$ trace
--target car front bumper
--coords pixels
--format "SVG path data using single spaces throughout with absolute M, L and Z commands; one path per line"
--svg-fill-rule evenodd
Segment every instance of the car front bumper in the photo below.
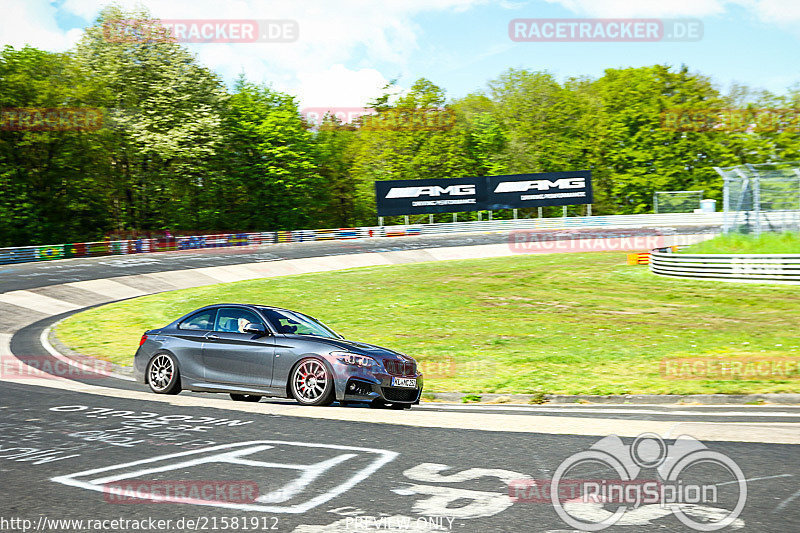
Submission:
M 411 376 L 402 376 L 416 379 L 416 388 L 392 386 L 392 377 L 399 377 L 380 372 L 374 372 L 342 364 L 334 364 L 336 391 L 336 399 L 340 401 L 368 401 L 380 400 L 390 403 L 419 404 L 423 388 L 423 377 L 421 373 Z

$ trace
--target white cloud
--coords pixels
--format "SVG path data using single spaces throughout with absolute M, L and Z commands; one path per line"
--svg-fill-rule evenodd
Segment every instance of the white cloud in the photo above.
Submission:
M 724 0 L 546 0 L 547 2 L 560 4 L 569 10 L 577 14 L 599 17 L 611 18 L 640 17 L 697 17 L 721 14 L 725 11 Z
M 800 22 L 800 3 L 796 0 L 757 0 L 752 8 L 755 10 L 761 20 L 765 22 L 781 25 L 791 25 L 789 24 Z
M 708 17 L 723 14 L 732 7 L 737 6 L 743 7 L 751 11 L 762 21 L 781 25 L 786 25 L 800 21 L 800 2 L 796 0 L 544 0 L 549 3 L 559 4 L 576 14 L 589 16 L 610 18 L 619 17 Z
M 47 0 L 3 0 L 4 15 L 0 20 L 0 44 L 11 44 L 18 47 L 27 43 L 46 50 L 62 51 L 71 47 L 81 34 L 80 27 L 66 31 L 58 27 L 58 20 L 82 20 L 84 25 L 91 24 L 103 6 L 114 1 L 129 10 L 143 4 L 155 17 L 167 19 L 290 19 L 298 21 L 301 37 L 294 43 L 210 44 L 187 45 L 202 63 L 230 81 L 242 72 L 252 81 L 271 84 L 276 88 L 300 96 L 303 106 L 359 106 L 375 96 L 377 89 L 399 74 L 403 83 L 410 84 L 414 76 L 409 66 L 410 59 L 420 52 L 421 29 L 416 21 L 422 14 L 461 12 L 490 0 L 251 0 L 65 0 L 57 6 Z M 579 16 L 614 17 L 706 17 L 722 14 L 736 5 L 745 8 L 767 24 L 787 25 L 800 20 L 800 0 L 538 0 L 559 4 Z M 518 0 L 501 0 L 499 9 L 514 9 Z
M 360 107 L 381 94 L 381 90 L 388 81 L 377 69 L 368 68 L 351 70 L 340 64 L 336 64 L 323 71 L 304 71 L 298 75 L 299 87 L 299 96 L 304 106 L 315 107 L 333 106 L 348 107 Z
M 82 32 L 78 29 L 71 30 L 66 32 L 58 27 L 55 17 L 57 9 L 45 0 L 6 0 L 3 5 L 4 16 L 0 18 L 0 35 L 2 39 L 1 45 L 11 45 L 16 48 L 20 48 L 27 44 L 52 51 L 62 51 L 73 45 L 79 38 Z M 13 16 L 8 15 L 13 12 Z
M 370 0 L 300 0 L 289 2 L 282 0 L 115 0 L 127 10 L 143 4 L 158 19 L 293 19 L 299 22 L 300 38 L 294 43 L 206 44 L 189 46 L 202 63 L 230 81 L 243 71 L 250 81 L 266 83 L 300 96 L 304 105 L 360 105 L 375 95 L 376 88 L 386 83 L 385 76 L 374 67 L 387 72 L 393 77 L 398 73 L 408 74 L 408 60 L 417 49 L 420 29 L 414 21 L 415 16 L 425 12 L 460 11 L 489 0 L 385 0 L 381 2 Z M 4 40 L 16 45 L 26 41 L 35 46 L 51 50 L 65 50 L 80 36 L 80 31 L 62 32 L 56 25 L 56 8 L 44 0 L 14 0 L 15 15 L 3 17 L 0 35 Z M 67 14 L 83 19 L 88 26 L 111 0 L 65 0 L 60 7 Z

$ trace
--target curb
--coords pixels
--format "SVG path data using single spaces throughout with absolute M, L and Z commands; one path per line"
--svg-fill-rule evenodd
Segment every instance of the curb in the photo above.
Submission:
M 502 394 L 493 393 L 468 395 L 481 397 L 478 402 L 463 401 L 468 394 L 462 393 L 445 392 L 441 393 L 429 392 L 423 394 L 428 400 L 441 401 L 466 403 L 501 404 L 505 403 L 548 404 L 638 404 L 661 405 L 687 405 L 694 404 L 717 405 L 750 405 L 767 404 L 800 405 L 800 394 L 796 393 L 733 394 L 703 394 L 681 395 L 667 394 L 663 395 L 653 394 L 611 395 L 566 395 Z
M 561 405 L 576 404 L 605 404 L 682 405 L 702 404 L 707 405 L 756 405 L 765 404 L 800 405 L 800 393 L 730 394 L 661 395 L 653 394 L 615 395 L 571 395 L 501 394 L 495 393 L 477 394 L 446 392 L 426 392 L 421 400 L 465 403 L 466 404 L 546 404 Z M 79 354 L 62 343 L 56 335 L 54 329 L 60 321 L 47 328 L 48 339 L 54 349 L 65 357 L 78 361 L 92 357 Z M 110 376 L 129 381 L 133 379 L 133 367 L 111 363 L 113 371 Z M 466 396 L 477 396 L 481 399 L 476 402 L 463 402 Z

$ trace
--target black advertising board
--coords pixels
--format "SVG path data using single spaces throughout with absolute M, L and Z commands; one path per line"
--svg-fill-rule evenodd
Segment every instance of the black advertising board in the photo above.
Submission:
M 384 216 L 460 212 L 550 206 L 589 204 L 593 201 L 590 171 L 571 171 L 543 173 L 463 178 L 375 181 L 378 216 Z
M 483 210 L 486 202 L 486 194 L 485 179 L 481 177 L 466 178 L 401 180 L 380 181 L 375 183 L 378 216 L 407 215 L 417 214 L 461 212 Z
M 590 171 L 572 171 L 568 172 L 558 172 L 508 175 L 487 177 L 487 203 L 484 209 L 489 210 L 536 207 L 587 204 L 591 204 L 593 200 Z

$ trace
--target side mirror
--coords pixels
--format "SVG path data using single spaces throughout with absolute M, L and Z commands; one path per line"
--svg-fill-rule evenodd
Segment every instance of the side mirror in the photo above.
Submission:
M 263 336 L 267 334 L 265 326 L 261 324 L 249 323 L 243 328 L 244 333 L 255 334 Z

